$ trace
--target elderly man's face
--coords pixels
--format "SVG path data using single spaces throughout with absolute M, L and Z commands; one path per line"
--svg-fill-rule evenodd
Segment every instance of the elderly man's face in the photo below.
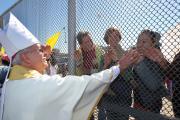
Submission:
M 43 73 L 45 69 L 46 68 L 48 67 L 48 63 L 47 60 L 50 55 L 50 53 L 51 51 L 49 46 L 45 46 L 38 44 L 36 44 L 34 45 L 29 48 L 28 47 L 28 52 L 26 53 L 29 63 L 27 63 L 31 66 L 30 67 L 40 72 L 41 73 Z

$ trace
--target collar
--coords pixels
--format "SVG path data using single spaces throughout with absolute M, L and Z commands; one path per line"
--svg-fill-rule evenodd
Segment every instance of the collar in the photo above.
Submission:
M 32 78 L 37 76 L 41 76 L 43 74 L 41 74 L 37 71 L 20 65 L 14 65 L 11 69 L 10 75 L 9 76 L 9 80 L 19 80 L 28 78 Z

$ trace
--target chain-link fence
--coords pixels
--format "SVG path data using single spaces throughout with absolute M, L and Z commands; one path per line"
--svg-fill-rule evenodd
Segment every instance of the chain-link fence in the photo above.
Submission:
M 61 32 L 61 35 L 56 45 L 51 58 L 51 66 L 49 74 L 60 74 L 63 76 L 70 74 L 68 71 L 69 66 L 75 66 L 75 75 L 91 74 L 108 68 L 117 64 L 118 60 L 125 54 L 132 49 L 138 51 L 141 55 L 138 61 L 131 66 L 126 70 L 122 72 L 110 86 L 108 90 L 102 97 L 102 98 L 97 105 L 90 119 L 103 120 L 155 120 L 180 118 L 180 78 L 180 66 L 180 18 L 180 1 L 176 0 L 131 0 L 127 1 L 123 0 L 76 0 L 74 7 L 76 6 L 74 13 L 68 13 L 72 6 L 65 0 L 58 1 L 58 0 L 51 1 L 45 0 L 33 1 L 29 0 L 25 0 L 14 9 L 15 15 L 44 43 L 51 35 L 57 32 Z M 69 33 L 73 33 L 68 23 L 73 21 L 68 20 L 68 14 L 70 19 L 72 15 L 76 15 L 75 20 L 76 45 L 73 38 L 74 34 L 68 39 Z M 68 64 L 68 61 L 76 61 L 76 64 Z M 73 54 L 74 52 L 74 59 L 72 59 Z M 77 49 L 73 51 L 75 47 Z
M 82 52 L 81 61 L 83 65 L 82 74 L 90 74 L 95 71 L 96 72 L 114 65 L 121 56 L 131 49 L 135 49 L 142 54 L 142 56 L 137 63 L 131 66 L 112 83 L 108 91 L 103 96 L 96 109 L 96 113 L 94 113 L 94 118 L 102 120 L 117 120 L 140 119 L 145 120 L 168 119 L 179 116 L 179 105 L 178 90 L 180 85 L 177 81 L 179 80 L 179 56 L 175 61 L 174 56 L 179 53 L 180 45 L 180 32 L 179 5 L 179 1 L 165 0 L 161 1 L 133 0 L 128 1 L 120 0 L 99 0 L 95 1 L 79 0 L 77 3 L 77 33 L 82 30 L 90 33 L 90 37 L 89 41 L 92 41 L 96 47 L 88 48 L 91 44 L 87 42 L 89 38 L 79 37 L 80 36 L 86 36 L 86 33 L 79 33 L 78 42 L 83 40 L 87 43 L 79 42 Z M 99 46 L 103 49 L 103 53 L 99 52 Z M 91 50 L 95 49 L 93 54 L 87 50 Z M 170 63 L 172 67 L 167 68 Z M 102 58 L 97 56 L 102 55 Z M 91 59 L 94 58 L 95 62 Z

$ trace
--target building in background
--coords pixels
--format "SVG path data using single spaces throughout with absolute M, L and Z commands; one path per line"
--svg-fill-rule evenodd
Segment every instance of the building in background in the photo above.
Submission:
M 172 62 L 173 59 L 178 52 L 180 52 L 180 23 L 179 23 L 175 26 L 170 27 L 163 35 L 162 38 L 162 51 L 166 58 L 169 62 Z

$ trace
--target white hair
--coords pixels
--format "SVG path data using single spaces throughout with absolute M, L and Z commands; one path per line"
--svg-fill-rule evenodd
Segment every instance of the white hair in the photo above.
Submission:
M 28 51 L 28 48 L 24 48 L 26 49 L 20 50 L 20 51 L 16 53 L 15 57 L 13 58 L 12 65 L 21 65 L 22 61 L 20 57 L 20 55 Z

